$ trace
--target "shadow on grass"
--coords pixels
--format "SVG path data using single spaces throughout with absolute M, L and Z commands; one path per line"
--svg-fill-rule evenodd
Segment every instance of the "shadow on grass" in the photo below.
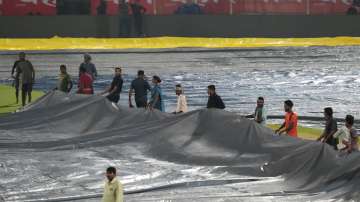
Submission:
M 0 109 L 6 108 L 10 108 L 11 106 L 11 108 L 15 107 L 19 107 L 21 105 L 14 103 L 13 104 L 3 105 L 0 106 Z

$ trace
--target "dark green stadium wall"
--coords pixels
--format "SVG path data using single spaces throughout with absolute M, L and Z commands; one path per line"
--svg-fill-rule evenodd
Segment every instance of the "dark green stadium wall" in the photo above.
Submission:
M 144 21 L 144 30 L 147 36 L 176 36 L 199 37 L 321 37 L 344 36 L 360 36 L 360 27 L 358 24 L 360 20 L 360 16 L 309 16 L 287 15 L 245 15 L 235 16 L 203 15 L 191 16 L 174 15 L 172 16 L 145 16 Z M 28 16 L 24 17 L 4 16 L 0 17 L 0 38 L 15 38 L 22 37 L 26 38 L 59 36 L 64 37 L 119 37 L 119 20 L 117 16 L 83 16 Z

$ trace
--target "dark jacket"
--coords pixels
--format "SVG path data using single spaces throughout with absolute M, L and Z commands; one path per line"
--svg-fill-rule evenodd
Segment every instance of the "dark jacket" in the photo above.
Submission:
M 209 96 L 207 106 L 207 108 L 212 108 L 225 109 L 225 105 L 222 100 L 221 97 L 216 94 Z

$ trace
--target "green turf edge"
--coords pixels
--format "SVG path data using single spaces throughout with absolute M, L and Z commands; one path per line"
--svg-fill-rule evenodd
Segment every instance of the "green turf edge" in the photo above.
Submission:
M 322 131 L 323 130 L 316 128 L 309 128 L 301 126 L 298 126 L 298 135 L 300 138 L 314 140 L 318 138 L 321 135 Z M 269 124 L 268 127 L 274 130 L 278 129 L 281 126 L 278 124 Z
M 16 104 L 15 89 L 14 87 L 6 85 L 0 85 L 0 116 L 5 114 L 10 113 L 15 111 L 21 107 L 20 101 L 18 104 Z M 32 101 L 34 101 L 44 95 L 44 92 L 36 90 L 35 89 L 32 93 Z M 20 98 L 19 98 L 21 101 L 21 91 L 20 94 Z

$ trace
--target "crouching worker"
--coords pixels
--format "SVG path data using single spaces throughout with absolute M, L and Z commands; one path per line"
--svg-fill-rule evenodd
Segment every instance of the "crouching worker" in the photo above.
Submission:
M 118 103 L 118 102 L 120 98 L 120 94 L 122 90 L 123 82 L 122 75 L 121 77 L 122 70 L 120 67 L 116 67 L 115 70 L 115 75 L 111 84 L 102 94 L 110 93 L 107 96 L 108 100 L 114 103 Z
M 353 145 L 351 144 L 352 136 L 356 136 L 356 132 L 354 128 L 353 127 L 354 121 L 354 117 L 351 115 L 347 115 L 345 119 L 345 126 L 341 127 L 333 136 L 334 138 L 338 138 L 338 140 L 337 149 L 340 151 L 345 151 L 349 153 L 351 153 L 353 148 Z
M 106 171 L 106 176 L 107 180 L 105 183 L 104 189 L 104 193 L 102 198 L 102 202 L 123 202 L 123 189 L 122 185 L 116 176 L 116 168 L 114 167 L 108 167 Z

